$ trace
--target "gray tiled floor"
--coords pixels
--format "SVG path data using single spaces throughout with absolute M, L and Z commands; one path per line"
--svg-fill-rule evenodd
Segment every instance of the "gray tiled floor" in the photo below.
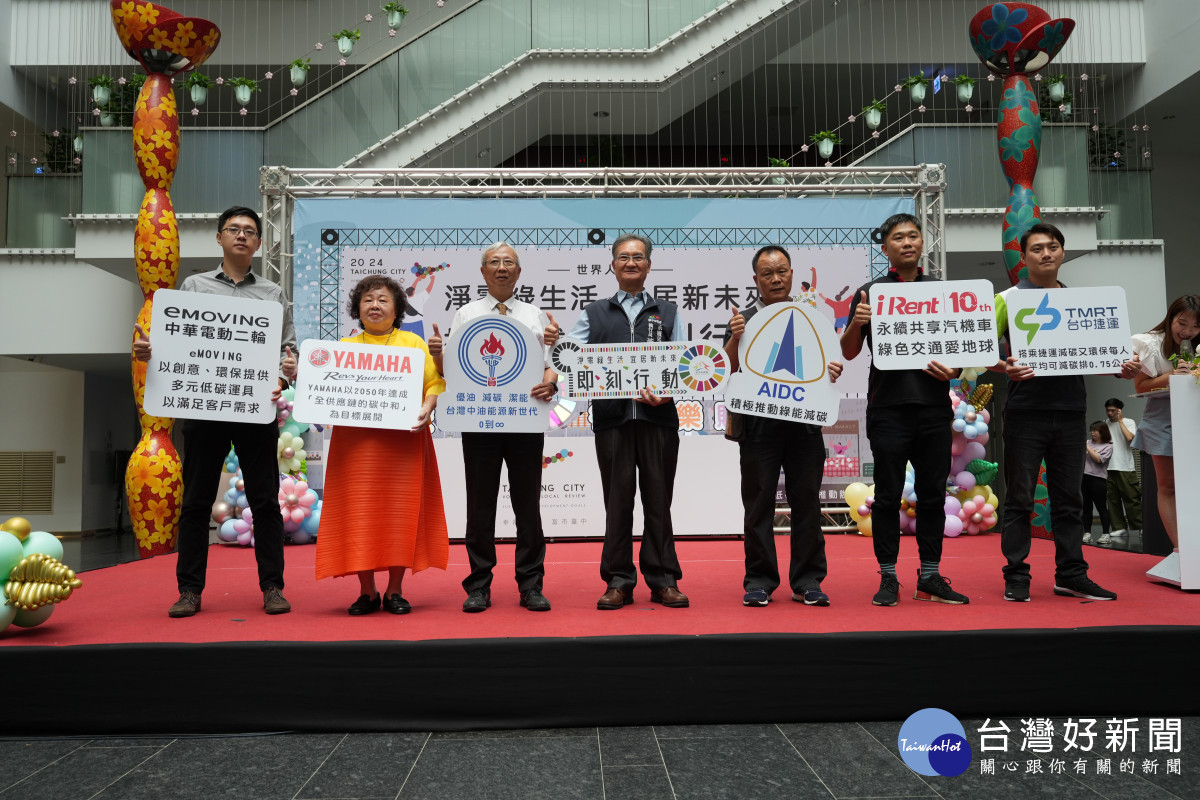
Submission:
M 783 798 L 950 798 L 1002 800 L 1097 798 L 1140 800 L 1200 799 L 1199 718 L 1184 718 L 1180 753 L 1148 752 L 1147 719 L 1142 719 L 1135 753 L 1105 752 L 1105 718 L 1099 716 L 1097 750 L 1087 756 L 1085 773 L 1077 772 L 1078 751 L 1068 750 L 1060 721 L 1049 753 L 1020 752 L 1021 720 L 1009 717 L 1011 753 L 980 753 L 979 720 L 962 720 L 976 758 L 965 774 L 955 777 L 923 777 L 909 770 L 898 757 L 896 741 L 902 722 L 679 726 L 445 733 L 289 734 L 220 737 L 0 740 L 0 798 L 171 798 L 235 798 L 239 800 L 347 800 L 365 798 L 498 799 L 681 800 Z M 1096 774 L 1096 758 L 1112 757 L 1112 775 Z M 982 769 L 979 756 L 996 759 L 994 775 Z M 1167 774 L 1166 758 L 1179 758 L 1180 774 Z M 1122 773 L 1119 763 L 1130 758 L 1134 769 Z M 1146 766 L 1157 758 L 1156 774 Z

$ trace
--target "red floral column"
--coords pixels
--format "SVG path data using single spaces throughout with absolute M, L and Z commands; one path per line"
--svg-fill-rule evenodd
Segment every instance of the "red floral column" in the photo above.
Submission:
M 973 49 L 987 68 L 1005 80 L 997 134 L 1001 166 L 1010 187 L 1010 196 L 1002 229 L 1003 254 L 1010 281 L 1014 284 L 1025 275 L 1019 243 L 1021 236 L 1040 219 L 1040 211 L 1033 189 L 1041 138 L 1041 122 L 1036 93 L 1031 87 L 1027 75 L 1044 68 L 1061 49 L 1073 31 L 1076 22 L 1069 19 L 1051 19 L 1048 13 L 1036 6 L 1019 1 L 987 5 L 972 18 L 969 31 Z
M 149 333 L 153 296 L 158 288 L 174 288 L 179 266 L 179 232 L 169 192 L 180 154 L 180 133 L 171 76 L 195 68 L 209 57 L 220 40 L 220 31 L 209 21 L 184 17 L 154 3 L 111 0 L 113 22 L 123 47 L 149 74 L 137 99 L 133 124 L 133 145 L 139 173 L 146 189 L 135 230 L 134 255 L 139 284 L 145 299 L 136 321 Z M 148 415 L 143 408 L 147 364 L 134 358 L 132 362 L 133 389 L 143 433 L 127 466 L 125 483 L 130 512 L 141 558 L 174 551 L 183 491 L 180 460 L 170 437 L 174 419 Z

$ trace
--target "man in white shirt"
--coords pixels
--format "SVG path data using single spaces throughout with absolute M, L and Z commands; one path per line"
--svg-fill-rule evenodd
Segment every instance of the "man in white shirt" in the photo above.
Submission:
M 1124 402 L 1117 398 L 1109 398 L 1105 404 L 1107 422 L 1112 438 L 1113 452 L 1108 468 L 1106 497 L 1113 530 L 1110 536 L 1122 536 L 1129 530 L 1142 530 L 1142 490 L 1130 446 L 1137 429 L 1136 421 L 1123 416 Z
M 510 496 L 516 524 L 515 572 L 522 606 L 532 611 L 550 611 L 551 605 L 542 593 L 544 570 L 545 542 L 540 515 L 540 499 L 544 433 L 464 432 L 462 438 L 467 496 L 465 543 L 472 571 L 462 583 L 468 594 L 462 610 L 469 613 L 482 612 L 491 605 L 490 585 L 497 560 L 495 544 L 495 524 L 502 462 L 507 466 Z M 534 332 L 545 347 L 547 331 L 557 334 L 557 325 L 540 309 L 515 297 L 515 291 L 521 272 L 518 254 L 505 242 L 497 242 L 482 252 L 481 271 L 489 294 L 460 308 L 451 322 L 451 332 L 475 319 L 489 315 L 507 316 Z M 531 388 L 530 396 L 546 403 L 557 392 L 556 375 L 547 365 L 542 382 Z M 439 372 L 443 374 L 443 340 L 435 323 L 428 346 Z

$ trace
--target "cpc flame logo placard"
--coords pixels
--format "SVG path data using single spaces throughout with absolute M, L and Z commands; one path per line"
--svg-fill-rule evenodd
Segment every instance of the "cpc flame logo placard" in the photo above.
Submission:
M 505 386 L 519 376 L 526 364 L 528 353 L 524 338 L 515 324 L 503 318 L 490 316 L 481 318 L 467 326 L 458 340 L 457 354 L 464 373 L 470 380 L 483 387 L 496 387 Z

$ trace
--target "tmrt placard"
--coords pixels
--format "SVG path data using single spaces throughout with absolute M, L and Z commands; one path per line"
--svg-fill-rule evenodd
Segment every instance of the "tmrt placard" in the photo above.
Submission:
M 270 396 L 278 384 L 283 308 L 278 302 L 160 289 L 155 293 L 150 332 L 154 348 L 148 364 L 144 406 L 148 414 L 165 417 L 259 423 L 275 419 L 275 406 Z
M 346 342 L 329 342 L 309 338 L 302 343 L 297 375 L 293 414 L 300 422 L 409 430 L 414 427 L 423 401 L 423 382 L 426 353 L 422 349 Z
M 544 432 L 549 422 L 549 405 L 530 396 L 531 389 L 542 380 L 545 370 L 544 351 L 535 334 L 523 325 L 502 316 L 488 315 L 474 320 L 451 334 L 444 347 L 444 367 L 447 389 L 439 399 L 437 422 L 439 428 L 448 431 L 489 432 Z
M 829 321 L 818 311 L 804 305 L 789 303 L 775 303 L 757 312 L 746 324 L 738 349 L 740 368 L 730 379 L 725 390 L 725 405 L 732 412 L 827 426 L 837 422 L 841 397 L 830 381 L 828 362 L 835 353 L 839 353 L 837 338 Z
M 870 301 L 873 364 L 880 370 L 923 369 L 933 360 L 951 368 L 991 366 L 999 360 L 993 304 L 994 289 L 987 280 L 928 281 L 873 284 Z
M 1037 375 L 1108 374 L 1119 372 L 1123 363 L 1132 357 L 1130 329 L 1125 291 L 1120 287 L 1053 288 L 1051 289 L 1011 289 L 999 295 L 1005 302 L 1011 351 L 1019 363 L 1032 367 Z

